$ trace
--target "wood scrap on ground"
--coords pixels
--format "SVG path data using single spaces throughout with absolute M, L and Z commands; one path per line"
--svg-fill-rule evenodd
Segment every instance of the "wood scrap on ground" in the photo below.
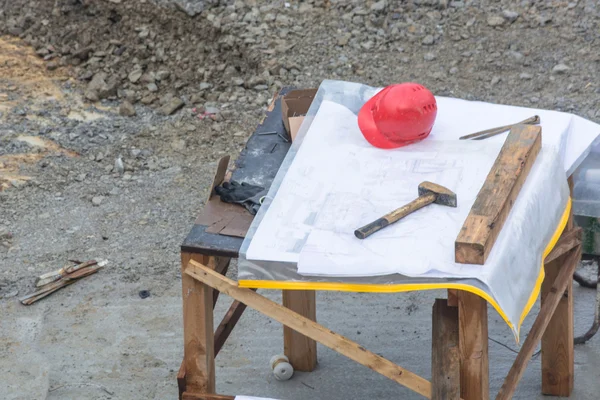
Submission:
M 64 287 L 74 283 L 80 279 L 95 273 L 103 267 L 108 262 L 104 261 L 99 262 L 94 260 L 83 262 L 78 262 L 74 265 L 66 266 L 58 270 L 41 275 L 36 282 L 37 291 L 19 299 L 22 304 L 26 305 L 30 305 Z

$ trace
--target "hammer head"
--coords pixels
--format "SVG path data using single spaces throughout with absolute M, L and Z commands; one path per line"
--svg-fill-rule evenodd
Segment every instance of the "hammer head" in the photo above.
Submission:
M 434 203 L 451 207 L 457 207 L 457 198 L 455 193 L 444 187 L 440 185 L 430 182 L 426 181 L 421 183 L 418 187 L 418 192 L 420 196 L 426 195 L 431 193 L 437 195 Z

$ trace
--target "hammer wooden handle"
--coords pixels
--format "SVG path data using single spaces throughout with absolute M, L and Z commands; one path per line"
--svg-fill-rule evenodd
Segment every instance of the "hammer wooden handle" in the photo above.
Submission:
M 382 229 L 387 226 L 396 222 L 407 215 L 419 209 L 432 203 L 436 200 L 437 195 L 433 193 L 429 193 L 419 197 L 406 205 L 397 209 L 374 221 L 354 231 L 355 236 L 360 239 L 364 239 L 374 233 Z

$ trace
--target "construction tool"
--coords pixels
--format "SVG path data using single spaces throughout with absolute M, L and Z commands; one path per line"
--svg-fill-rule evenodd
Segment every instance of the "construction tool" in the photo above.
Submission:
M 458 139 L 463 140 L 469 139 L 478 140 L 486 139 L 493 136 L 497 135 L 510 130 L 518 125 L 538 125 L 541 121 L 539 116 L 536 115 L 518 123 L 499 127 L 489 129 L 463 136 Z
M 372 234 L 397 221 L 413 212 L 430 204 L 434 203 L 451 207 L 457 207 L 457 198 L 455 193 L 440 185 L 425 181 L 418 186 L 418 191 L 419 197 L 406 205 L 393 211 L 378 219 L 354 231 L 355 236 L 360 239 L 364 239 Z

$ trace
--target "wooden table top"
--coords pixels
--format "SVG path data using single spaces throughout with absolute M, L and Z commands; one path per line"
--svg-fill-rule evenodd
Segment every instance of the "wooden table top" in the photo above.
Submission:
M 279 169 L 291 145 L 282 138 L 288 136 L 282 121 L 281 98 L 292 88 L 283 88 L 275 97 L 274 101 L 268 109 L 265 117 L 250 137 L 235 163 L 232 173 L 231 179 L 239 182 L 250 181 L 263 187 L 269 188 Z M 195 223 L 181 246 L 181 252 L 189 252 L 215 256 L 237 257 L 244 238 L 206 232 L 207 226 Z M 261 132 L 274 132 L 279 134 L 260 135 Z

